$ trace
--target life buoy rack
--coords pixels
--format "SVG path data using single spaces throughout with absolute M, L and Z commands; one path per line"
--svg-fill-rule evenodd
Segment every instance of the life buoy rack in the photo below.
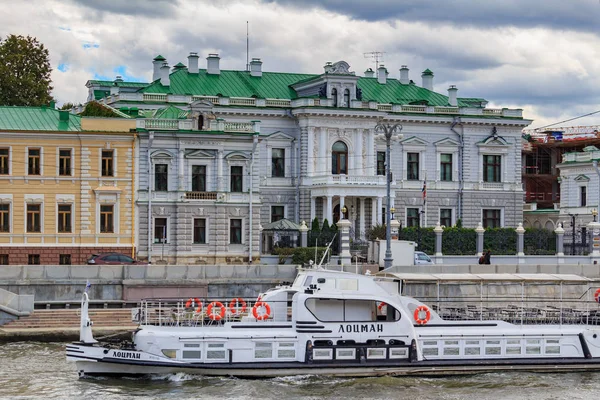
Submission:
M 255 319 L 258 320 L 264 320 L 270 317 L 271 311 L 270 305 L 268 303 L 261 301 L 257 301 L 254 305 L 252 309 L 252 313 Z M 259 314 L 258 310 L 262 308 L 265 312 L 261 314 Z
M 429 308 L 428 307 L 424 305 L 420 305 L 415 309 L 414 314 L 414 318 L 415 322 L 419 325 L 423 325 L 427 324 L 431 317 L 431 313 Z M 421 313 L 424 312 L 426 317 L 422 318 L 421 317 Z
M 594 294 L 594 298 L 597 303 L 600 303 L 600 288 L 596 290 Z
M 189 298 L 185 304 L 185 307 L 186 309 L 195 307 L 196 305 L 197 307 L 195 311 L 196 313 L 200 313 L 202 310 L 202 302 L 197 298 Z
M 231 314 L 236 315 L 242 314 L 246 312 L 247 308 L 247 303 L 241 298 L 233 298 L 229 304 L 229 309 L 231 313 Z
M 209 304 L 207 308 L 207 314 L 210 319 L 213 320 L 219 321 L 220 320 L 225 316 L 226 310 L 225 306 L 222 303 L 218 301 L 214 301 Z M 218 312 L 217 310 L 213 310 L 215 307 L 218 308 Z
M 384 302 L 380 302 L 377 307 L 380 312 L 381 312 L 384 306 L 386 306 L 388 305 Z

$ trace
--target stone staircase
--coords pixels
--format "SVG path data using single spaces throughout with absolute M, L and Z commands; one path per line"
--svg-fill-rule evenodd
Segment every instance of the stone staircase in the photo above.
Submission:
M 0 327 L 7 330 L 12 329 L 22 330 L 39 328 L 44 329 L 78 328 L 80 325 L 80 309 L 51 309 L 49 310 L 36 310 L 28 316 L 20 318 Z M 93 323 L 94 328 L 112 327 L 115 328 L 134 328 L 137 324 L 131 321 L 131 309 L 126 308 L 124 309 L 89 309 L 89 316 Z

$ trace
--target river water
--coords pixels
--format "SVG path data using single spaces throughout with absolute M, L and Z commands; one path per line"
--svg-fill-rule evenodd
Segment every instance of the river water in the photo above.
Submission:
M 45 343 L 21 342 L 0 345 L 0 399 L 128 399 L 132 398 L 155 399 L 278 399 L 407 399 L 411 400 L 438 399 L 462 399 L 466 400 L 499 399 L 572 400 L 597 398 L 600 394 L 600 373 L 535 374 L 523 373 L 500 373 L 458 377 L 440 378 L 387 377 L 354 379 L 307 376 L 259 380 L 198 377 L 181 374 L 164 376 L 151 379 L 78 378 L 74 365 L 65 361 L 65 343 Z

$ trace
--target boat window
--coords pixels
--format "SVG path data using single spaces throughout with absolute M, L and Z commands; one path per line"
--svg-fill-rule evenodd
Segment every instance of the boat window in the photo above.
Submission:
M 269 359 L 273 357 L 273 344 L 269 342 L 259 342 L 255 343 L 255 358 L 258 359 Z
M 367 348 L 367 358 L 370 359 L 381 359 L 386 357 L 386 349 L 384 348 Z
M 476 355 L 480 355 L 481 353 L 481 349 L 478 347 L 465 347 L 464 352 L 465 350 L 465 355 L 473 356 Z
M 390 359 L 395 358 L 407 358 L 408 356 L 408 349 L 404 348 L 390 348 L 390 353 L 389 357 Z
M 321 349 L 313 348 L 313 358 L 314 360 L 325 359 L 332 359 L 333 349 Z
M 185 348 L 199 348 L 200 346 L 200 344 L 186 343 L 184 345 Z
M 519 347 L 507 346 L 506 349 L 506 355 L 520 355 L 522 350 L 520 346 Z
M 162 352 L 166 357 L 174 359 L 175 357 L 176 359 L 177 350 L 173 349 L 163 349 Z
M 486 347 L 485 350 L 485 354 L 488 355 L 500 355 L 501 353 L 501 347 L 497 346 L 493 346 L 495 347 Z
M 313 276 L 311 275 L 307 275 L 303 285 L 305 287 L 309 286 L 312 282 Z
M 507 339 L 506 343 L 508 344 L 506 345 L 519 345 L 521 344 L 521 340 L 519 339 Z
M 295 343 L 278 343 L 277 358 L 295 358 L 296 354 L 295 353 Z
M 541 354 L 541 347 L 539 346 L 527 346 L 526 349 L 526 354 L 531 355 L 536 355 Z
M 400 313 L 393 307 L 383 302 L 374 300 L 339 299 L 321 298 L 308 298 L 305 303 L 306 308 L 320 321 L 327 322 L 374 322 L 385 321 L 392 322 L 400 319 Z
M 199 351 L 184 350 L 182 353 L 182 358 L 185 359 L 201 359 L 201 351 L 197 350 Z
M 446 356 L 458 356 L 459 354 L 459 347 L 445 347 L 444 350 L 443 354 Z
M 336 350 L 336 359 L 355 359 L 356 357 L 356 349 L 352 348 L 339 348 L 337 349 Z
M 437 347 L 433 347 L 431 348 L 424 348 L 423 351 L 423 356 L 438 356 L 438 349 Z
M 208 343 L 207 346 L 208 348 L 206 353 L 206 357 L 207 359 L 216 360 L 224 360 L 226 357 L 226 353 L 224 347 L 225 347 L 224 343 Z

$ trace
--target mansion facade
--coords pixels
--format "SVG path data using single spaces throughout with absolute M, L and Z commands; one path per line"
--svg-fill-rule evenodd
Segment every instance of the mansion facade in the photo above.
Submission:
M 384 222 L 388 206 L 403 226 L 453 226 L 461 219 L 463 226 L 510 227 L 522 222 L 523 194 L 521 179 L 521 130 L 529 124 L 519 109 L 490 109 L 485 99 L 457 97 L 458 88 L 451 86 L 446 95 L 433 91 L 433 72 L 424 70 L 420 87 L 409 79 L 409 70 L 403 65 L 397 79 L 390 77 L 385 65 L 358 77 L 344 61 L 326 64 L 322 74 L 306 74 L 262 72 L 262 61 L 253 58 L 248 71 L 221 70 L 218 54 L 209 55 L 205 69 L 198 68 L 198 54 L 190 53 L 187 65 L 180 63 L 171 69 L 162 56 L 155 57 L 153 81 L 136 90 L 120 81 L 89 81 L 90 98 L 110 92 L 99 101 L 136 121 L 136 250 L 138 257 L 173 264 L 200 264 L 258 262 L 263 246 L 261 228 L 282 218 L 309 225 L 313 218 L 335 224 L 342 214 L 351 222 L 351 238 L 364 239 L 366 230 Z M 386 142 L 374 128 L 379 122 L 401 125 L 391 141 L 390 159 L 386 160 Z M 386 204 L 386 163 L 390 163 L 391 204 Z

